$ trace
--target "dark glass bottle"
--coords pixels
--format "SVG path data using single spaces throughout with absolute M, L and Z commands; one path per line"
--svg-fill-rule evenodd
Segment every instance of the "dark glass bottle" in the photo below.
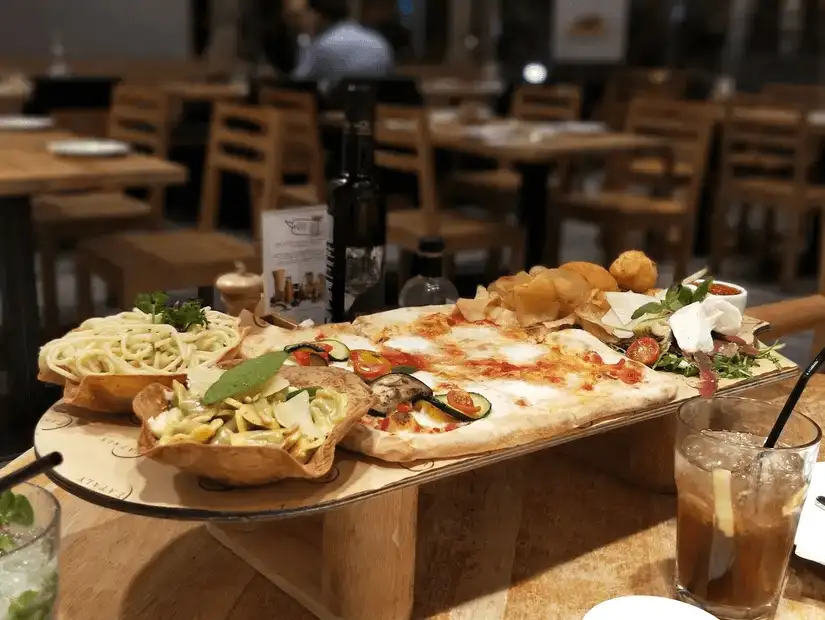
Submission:
M 345 101 L 346 117 L 343 140 L 343 173 L 330 183 L 328 195 L 329 235 L 327 246 L 327 307 L 326 318 L 329 323 L 350 320 L 356 316 L 381 310 L 384 305 L 384 271 L 386 236 L 386 209 L 374 175 L 373 131 L 375 102 L 373 89 L 362 84 L 350 84 L 347 88 Z

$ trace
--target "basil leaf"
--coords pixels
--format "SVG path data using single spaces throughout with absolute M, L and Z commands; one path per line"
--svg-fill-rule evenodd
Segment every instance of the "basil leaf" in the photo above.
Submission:
M 665 299 L 665 304 L 669 306 L 676 302 L 679 296 L 681 285 L 675 285 L 667 289 Z
M 700 302 L 704 300 L 707 296 L 709 292 L 709 289 L 713 282 L 713 278 L 709 278 L 702 281 L 697 288 L 693 294 L 693 302 Z
M 664 308 L 663 304 L 659 302 L 651 302 L 646 304 L 645 304 L 636 310 L 633 314 L 631 318 L 634 320 L 639 318 L 647 314 L 658 314 L 663 312 Z
M 209 406 L 259 386 L 276 374 L 289 354 L 284 351 L 275 351 L 248 360 L 228 370 L 212 385 L 208 388 L 202 399 L 203 404 Z

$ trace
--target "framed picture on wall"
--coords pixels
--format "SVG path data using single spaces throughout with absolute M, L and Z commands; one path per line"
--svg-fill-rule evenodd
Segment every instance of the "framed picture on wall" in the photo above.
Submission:
M 554 5 L 553 34 L 553 57 L 556 62 L 565 63 L 615 63 L 623 61 L 625 57 L 629 9 L 629 0 L 612 0 L 608 2 L 601 0 L 555 0 Z

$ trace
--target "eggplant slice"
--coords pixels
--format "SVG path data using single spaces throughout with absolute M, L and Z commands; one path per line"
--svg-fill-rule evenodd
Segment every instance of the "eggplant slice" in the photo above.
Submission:
M 403 373 L 390 373 L 377 379 L 370 383 L 370 387 L 377 401 L 370 410 L 370 414 L 379 417 L 385 417 L 393 412 L 399 404 L 407 402 L 412 403 L 419 399 L 432 397 L 433 392 L 429 386 L 411 375 Z

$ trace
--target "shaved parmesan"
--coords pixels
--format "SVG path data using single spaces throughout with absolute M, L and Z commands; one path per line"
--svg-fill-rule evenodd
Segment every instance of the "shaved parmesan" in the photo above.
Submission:
M 662 298 L 660 295 L 654 297 L 642 294 L 631 292 L 605 292 L 605 297 L 613 312 L 618 319 L 620 325 L 625 326 L 629 326 L 633 321 L 632 316 L 639 308 L 648 303 L 654 302 Z
M 263 385 L 260 391 L 262 398 L 267 398 L 289 387 L 289 381 L 276 373 Z
M 225 371 L 221 369 L 213 367 L 196 367 L 190 369 L 187 373 L 187 383 L 188 389 L 192 396 L 197 400 L 201 400 L 207 389 L 217 381 Z
M 303 435 L 313 439 L 324 437 L 324 432 L 318 428 L 311 417 L 309 395 L 307 391 L 303 391 L 287 401 L 277 405 L 274 410 L 274 415 L 279 424 L 286 428 L 297 426 Z

